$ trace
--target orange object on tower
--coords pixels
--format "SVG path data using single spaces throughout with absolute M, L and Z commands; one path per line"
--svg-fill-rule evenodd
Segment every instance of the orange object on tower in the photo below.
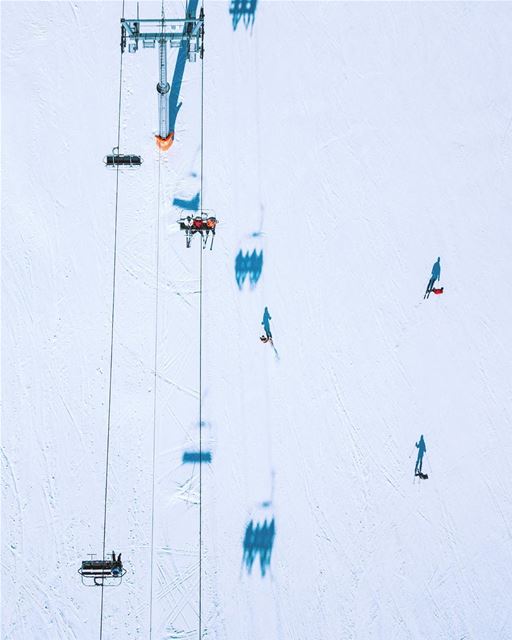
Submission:
M 174 141 L 174 132 L 172 132 L 165 138 L 160 137 L 162 136 L 156 135 L 155 137 L 158 148 L 162 151 L 167 151 L 172 145 Z

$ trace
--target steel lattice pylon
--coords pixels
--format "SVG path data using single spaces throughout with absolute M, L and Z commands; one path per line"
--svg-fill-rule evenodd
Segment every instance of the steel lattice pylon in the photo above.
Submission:
M 174 137 L 174 131 L 170 131 L 169 122 L 169 105 L 168 94 L 170 90 L 170 86 L 167 80 L 167 43 L 173 48 L 186 46 L 187 60 L 191 62 L 195 62 L 198 54 L 202 59 L 204 50 L 203 42 L 204 34 L 204 12 L 202 7 L 198 18 L 189 15 L 184 19 L 169 18 L 153 19 L 121 19 L 121 49 L 124 53 L 127 43 L 129 53 L 135 53 L 139 48 L 141 42 L 143 48 L 156 48 L 157 43 L 159 48 L 159 81 L 156 88 L 159 95 L 159 134 L 156 138 L 158 146 L 163 150 L 167 150 L 172 144 Z

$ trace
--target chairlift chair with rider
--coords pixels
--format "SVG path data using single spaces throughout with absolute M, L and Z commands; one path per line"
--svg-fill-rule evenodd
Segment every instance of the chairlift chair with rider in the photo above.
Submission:
M 206 246 L 210 232 L 212 233 L 212 238 L 210 246 L 210 251 L 212 248 L 215 235 L 216 227 L 219 222 L 218 220 L 211 212 L 203 210 L 199 215 L 199 213 L 195 216 L 187 215 L 177 220 L 181 230 L 185 231 L 186 239 L 186 247 L 190 249 L 192 236 L 196 233 L 201 233 L 203 248 L 206 248 Z
M 94 560 L 92 553 L 90 559 L 82 561 L 81 567 L 77 571 L 81 575 L 82 583 L 86 586 L 119 586 L 126 572 L 121 561 L 121 554 L 116 558 L 114 551 L 111 559 L 98 560 Z

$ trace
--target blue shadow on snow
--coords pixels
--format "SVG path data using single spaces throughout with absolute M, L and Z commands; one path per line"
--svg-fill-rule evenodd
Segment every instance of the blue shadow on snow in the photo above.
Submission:
M 255 287 L 261 275 L 263 264 L 263 251 L 258 252 L 254 249 L 252 253 L 246 252 L 245 254 L 240 250 L 235 259 L 235 275 L 237 284 L 240 290 L 242 289 L 245 281 L 248 277 L 251 289 Z
M 212 457 L 210 451 L 202 452 L 184 452 L 182 460 L 183 463 L 211 463 Z
M 421 435 L 419 441 L 415 445 L 418 450 L 418 453 L 415 468 L 415 475 L 418 475 L 422 473 L 422 468 L 423 458 L 426 451 L 426 447 L 423 435 Z
M 246 528 L 243 543 L 243 561 L 249 574 L 251 574 L 253 565 L 256 558 L 259 554 L 261 576 L 264 577 L 267 570 L 270 566 L 271 557 L 275 534 L 275 521 L 273 517 L 269 525 L 266 519 L 262 525 L 256 524 L 251 520 Z
M 232 17 L 233 30 L 236 30 L 241 19 L 243 19 L 243 23 L 246 28 L 252 27 L 254 23 L 257 4 L 257 0 L 231 0 L 229 12 Z
M 173 200 L 173 205 L 181 209 L 189 211 L 198 211 L 199 207 L 199 192 L 192 199 L 186 200 L 181 198 L 175 197 Z
M 178 113 L 182 103 L 178 103 L 188 52 L 188 47 L 187 40 L 183 39 L 179 49 L 173 76 L 169 98 L 169 131 L 174 132 Z M 190 0 L 188 5 L 187 16 L 195 17 L 196 15 L 198 0 Z

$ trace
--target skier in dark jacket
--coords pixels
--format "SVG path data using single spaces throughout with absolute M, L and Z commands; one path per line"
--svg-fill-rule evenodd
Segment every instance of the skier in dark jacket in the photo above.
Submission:
M 111 571 L 113 576 L 117 577 L 121 575 L 123 570 L 123 567 L 121 559 L 121 553 L 118 554 L 117 559 L 115 553 L 113 550 L 112 555 L 112 560 L 113 562 Z

